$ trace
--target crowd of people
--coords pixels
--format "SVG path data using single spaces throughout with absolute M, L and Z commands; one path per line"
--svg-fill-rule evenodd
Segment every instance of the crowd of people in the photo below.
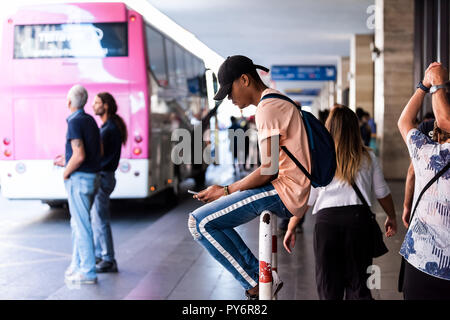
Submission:
M 232 116 L 230 118 L 231 124 L 228 129 L 230 145 L 230 152 L 232 153 L 234 174 L 235 177 L 240 177 L 241 174 L 256 169 L 260 161 L 258 152 L 259 153 L 255 120 L 254 116 L 247 117 L 242 116 L 239 118 Z M 244 136 L 243 144 L 240 146 L 239 135 L 237 130 L 242 130 L 241 132 Z
M 386 215 L 383 228 L 385 237 L 393 237 L 398 229 L 393 199 L 378 162 L 375 152 L 369 147 L 376 137 L 376 128 L 369 114 L 358 108 L 356 113 L 346 106 L 336 104 L 330 108 L 329 114 L 321 113 L 321 119 L 334 141 L 336 154 L 336 169 L 334 179 L 326 186 L 313 188 L 309 179 L 286 154 L 283 148 L 272 149 L 272 145 L 283 146 L 290 150 L 307 171 L 311 172 L 311 156 L 304 122 L 296 107 L 286 99 L 273 98 L 281 93 L 266 86 L 255 69 L 269 70 L 244 56 L 230 56 L 220 67 L 218 75 L 220 89 L 215 96 L 216 100 L 229 99 L 241 109 L 251 105 L 257 105 L 255 120 L 261 163 L 252 173 L 228 186 L 213 185 L 193 196 L 206 204 L 189 214 L 188 226 L 193 237 L 241 284 L 248 299 L 257 300 L 259 290 L 258 261 L 234 228 L 256 218 L 266 209 L 283 219 L 290 219 L 282 245 L 291 253 L 297 239 L 295 229 L 311 206 L 316 219 L 314 233 L 314 245 L 317 290 L 320 299 L 346 299 L 371 300 L 372 296 L 367 284 L 367 268 L 372 265 L 373 258 L 383 254 L 376 233 L 381 233 L 370 207 L 374 194 Z M 426 71 L 423 79 L 398 120 L 398 128 L 408 148 L 416 178 L 409 174 L 406 184 L 405 208 L 402 218 L 408 230 L 400 251 L 405 261 L 399 275 L 399 283 L 405 299 L 450 299 L 450 209 L 449 205 L 450 183 L 450 105 L 445 90 L 449 72 L 439 63 L 433 63 Z M 414 124 L 426 93 L 431 92 L 434 113 L 433 130 L 428 122 L 418 131 Z M 276 272 L 272 270 L 274 295 L 281 288 L 283 283 Z M 267 173 L 274 163 L 277 167 L 277 172 Z M 411 210 L 413 194 L 416 210 Z

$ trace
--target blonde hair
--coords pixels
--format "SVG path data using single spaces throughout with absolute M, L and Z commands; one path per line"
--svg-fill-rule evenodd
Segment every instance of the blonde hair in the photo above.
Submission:
M 368 150 L 363 143 L 360 131 L 358 119 L 355 113 L 347 107 L 336 103 L 332 108 L 325 124 L 326 127 L 334 139 L 335 144 L 337 168 L 336 169 L 335 177 L 350 184 L 350 185 L 354 183 L 358 172 L 363 162 L 364 156 L 371 165 L 371 159 Z

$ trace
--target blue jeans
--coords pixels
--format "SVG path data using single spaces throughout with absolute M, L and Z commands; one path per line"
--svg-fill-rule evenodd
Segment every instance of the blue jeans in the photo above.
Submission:
M 93 206 L 91 211 L 93 232 L 94 236 L 95 256 L 105 261 L 112 262 L 114 261 L 114 251 L 112 233 L 110 223 L 110 195 L 113 191 L 116 184 L 115 173 L 103 171 L 100 174 L 100 185 L 95 197 Z
M 98 186 L 98 175 L 94 173 L 73 172 L 68 180 L 65 180 L 65 185 L 68 196 L 68 200 L 71 217 L 70 221 L 72 232 L 72 257 L 71 266 L 74 271 L 84 274 L 88 278 L 96 278 L 93 236 L 90 217 L 90 211 L 92 206 L 95 193 Z
M 196 240 L 220 263 L 239 281 L 243 288 L 247 290 L 254 287 L 258 284 L 259 274 L 259 262 L 241 238 L 234 228 L 250 221 L 259 216 L 264 210 L 268 210 L 275 214 L 281 218 L 289 218 L 293 216 L 285 207 L 271 183 L 262 187 L 234 193 L 220 198 L 199 208 L 190 214 L 188 225 L 191 233 Z

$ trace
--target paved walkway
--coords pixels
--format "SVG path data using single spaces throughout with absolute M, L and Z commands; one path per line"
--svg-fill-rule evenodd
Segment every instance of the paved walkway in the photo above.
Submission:
M 0 244 L 2 263 L 6 266 L 0 265 L 0 299 L 159 299 L 216 300 L 233 299 L 240 300 L 244 298 L 243 288 L 198 244 L 194 241 L 187 227 L 188 214 L 202 204 L 186 193 L 180 204 L 167 212 L 154 212 L 156 218 L 138 222 L 139 218 L 131 216 L 124 226 L 124 214 L 118 219 L 113 217 L 113 229 L 121 226 L 115 237 L 116 256 L 120 272 L 116 274 L 99 274 L 99 284 L 92 286 L 67 287 L 64 283 L 64 271 L 70 261 L 70 229 L 66 215 L 56 217 L 57 221 L 29 221 L 30 235 L 35 233 L 36 237 L 30 237 L 22 231 L 2 235 L 3 240 Z M 279 273 L 285 284 L 278 296 L 280 300 L 317 299 L 314 272 L 313 236 L 314 216 L 308 213 L 303 229 L 303 233 L 299 234 L 294 252 L 291 256 L 283 249 L 280 235 L 278 250 Z M 397 277 L 400 261 L 398 253 L 405 231 L 401 223 L 401 213 L 404 183 L 400 182 L 389 182 L 396 206 L 399 232 L 395 237 L 386 241 L 391 252 L 373 262 L 381 269 L 381 288 L 373 292 L 375 299 L 402 299 L 401 295 L 396 292 Z M 259 220 L 255 220 L 236 229 L 256 255 L 257 254 Z M 374 207 L 380 226 L 384 221 L 384 215 L 378 205 Z M 58 234 L 52 234 L 52 225 L 57 222 L 65 224 Z M 30 260 L 11 269 L 11 264 L 20 259 Z
M 235 280 L 194 241 L 186 228 L 187 213 L 174 210 L 151 226 L 147 232 L 153 239 L 141 252 L 139 256 L 142 265 L 148 265 L 149 269 L 147 274 L 139 282 L 136 287 L 125 296 L 126 299 L 243 299 L 243 290 Z M 314 217 L 308 213 L 304 226 L 303 233 L 299 234 L 294 253 L 290 256 L 282 247 L 280 236 L 278 249 L 279 255 L 279 273 L 286 284 L 279 294 L 279 299 L 317 299 L 314 272 L 313 235 Z M 391 251 L 384 256 L 374 260 L 374 264 L 380 267 L 381 275 L 381 286 L 379 290 L 373 290 L 374 299 L 403 299 L 396 290 L 398 269 L 400 265 L 400 258 L 398 251 L 404 236 L 404 229 L 400 222 L 403 183 L 390 182 L 396 204 L 400 232 L 393 238 L 385 241 Z M 251 222 L 237 229 L 254 253 L 258 251 L 258 218 Z M 376 205 L 375 210 L 379 224 L 383 224 L 385 215 L 381 211 L 380 207 Z M 191 207 L 197 207 L 198 203 L 192 202 Z

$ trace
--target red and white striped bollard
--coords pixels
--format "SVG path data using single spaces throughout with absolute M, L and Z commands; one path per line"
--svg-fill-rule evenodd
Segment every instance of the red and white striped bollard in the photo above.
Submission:
M 260 216 L 259 239 L 259 300 L 272 300 L 272 284 L 273 286 L 272 270 L 277 270 L 277 232 L 276 216 L 266 209 Z M 276 299 L 275 295 L 274 299 Z

